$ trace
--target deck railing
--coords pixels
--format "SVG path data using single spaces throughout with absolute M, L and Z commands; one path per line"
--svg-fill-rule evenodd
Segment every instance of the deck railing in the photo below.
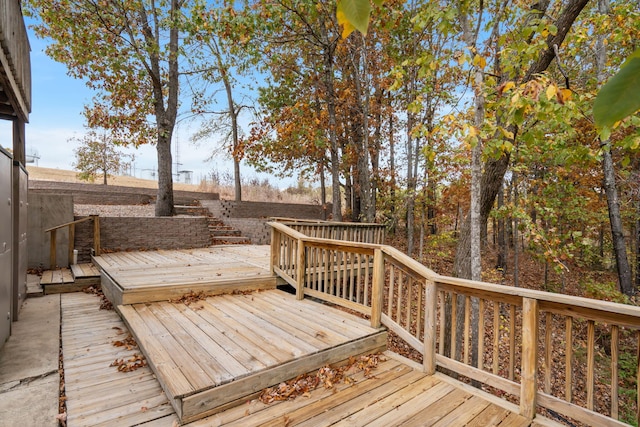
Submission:
M 22 15 L 20 1 L 12 0 L 0 0 L 0 57 L 1 61 L 0 68 L 4 68 L 10 87 L 3 90 L 14 94 L 23 115 L 28 116 L 31 109 L 31 80 L 30 57 L 30 47 L 26 29 Z
M 614 426 L 626 425 L 617 419 L 638 422 L 639 376 L 640 308 L 621 304 L 441 276 L 397 250 L 385 245 L 334 240 L 308 236 L 281 223 L 272 223 L 271 265 L 273 271 L 296 288 L 298 299 L 308 295 L 357 311 L 371 317 L 372 327 L 384 325 L 422 355 L 425 372 L 434 373 L 437 367 L 493 388 L 493 392 L 519 402 L 521 415 L 531 418 L 543 408 L 556 417 L 572 419 L 591 425 Z
M 55 268 L 57 261 L 57 230 L 67 227 L 68 229 L 68 257 L 70 263 L 72 259 L 75 247 L 75 225 L 83 222 L 93 220 L 93 250 L 95 256 L 99 256 L 101 251 L 100 232 L 100 223 L 98 215 L 91 215 L 84 218 L 50 228 L 45 230 L 45 233 L 50 232 L 50 268 Z
M 305 220 L 286 218 L 274 218 L 271 219 L 280 223 L 309 237 L 314 237 L 326 239 L 351 241 L 353 242 L 383 244 L 385 237 L 385 226 L 381 224 L 362 223 L 337 222 L 318 220 Z

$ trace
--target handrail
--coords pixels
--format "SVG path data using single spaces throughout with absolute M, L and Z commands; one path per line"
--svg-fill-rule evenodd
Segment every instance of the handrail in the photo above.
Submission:
M 271 266 L 273 272 L 295 287 L 298 299 L 307 295 L 340 305 L 370 316 L 372 327 L 384 325 L 422 354 L 424 371 L 432 374 L 438 366 L 518 397 L 521 415 L 533 419 L 539 407 L 547 408 L 565 416 L 590 425 L 621 426 L 619 408 L 625 408 L 619 401 L 619 354 L 634 353 L 636 364 L 640 362 L 640 322 L 640 307 L 450 277 L 439 275 L 396 249 L 385 245 L 310 237 L 279 222 L 272 222 Z M 595 404 L 596 339 L 607 341 L 611 355 L 610 410 Z M 564 389 L 552 383 L 552 372 L 563 372 L 566 379 Z M 578 333 L 586 335 L 584 343 L 573 338 Z M 587 391 L 576 389 L 577 380 L 585 385 Z M 635 379 L 636 392 L 640 395 L 640 379 Z
M 68 258 L 71 263 L 73 257 L 75 246 L 75 225 L 81 223 L 92 220 L 94 221 L 93 226 L 93 248 L 95 256 L 99 256 L 101 252 L 100 231 L 100 221 L 98 215 L 89 215 L 89 216 L 53 227 L 45 230 L 45 233 L 50 232 L 50 268 L 54 269 L 57 263 L 57 230 L 66 227 L 69 229 L 68 241 Z

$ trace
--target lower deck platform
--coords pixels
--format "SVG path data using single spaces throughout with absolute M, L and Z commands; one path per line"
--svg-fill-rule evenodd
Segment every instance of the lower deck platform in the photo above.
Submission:
M 368 321 L 320 303 L 307 300 L 299 301 L 293 296 L 278 289 L 242 294 L 213 296 L 201 300 L 182 302 L 159 302 L 119 306 L 118 310 L 139 344 L 181 421 L 186 422 L 204 417 L 245 400 L 265 388 L 324 366 L 346 360 L 355 355 L 373 353 L 386 350 L 387 331 L 370 328 Z
M 221 426 L 401 426 L 482 426 L 518 427 L 554 425 L 549 420 L 536 418 L 533 422 L 517 414 L 516 406 L 438 373 L 432 376 L 426 375 L 410 362 L 397 360 L 393 354 L 386 352 L 387 360 L 380 363 L 376 369 L 367 374 L 361 370 L 349 375 L 349 380 L 334 384 L 331 388 L 321 387 L 295 399 L 275 402 L 268 404 L 253 400 L 188 424 L 189 427 Z M 177 416 L 149 367 L 143 366 L 133 371 L 119 371 L 112 361 L 135 359 L 139 348 L 114 345 L 124 340 L 129 331 L 114 311 L 99 310 L 100 300 L 93 295 L 81 293 L 62 294 L 62 352 L 66 384 L 67 426 L 72 427 L 95 426 L 115 426 L 175 427 L 180 424 Z
M 155 301 L 165 301 L 178 298 L 189 292 L 195 293 L 203 292 L 209 295 L 214 294 L 257 289 L 274 289 L 278 280 L 269 271 L 270 254 L 268 245 L 224 245 L 197 249 L 120 252 L 101 255 L 93 258 L 93 262 L 101 271 L 102 290 L 114 306 Z

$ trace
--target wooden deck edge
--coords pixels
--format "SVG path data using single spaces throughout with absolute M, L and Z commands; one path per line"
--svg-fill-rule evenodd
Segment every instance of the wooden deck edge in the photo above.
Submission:
M 105 296 L 112 304 L 115 307 L 122 305 L 122 300 L 123 290 L 111 276 L 102 269 L 100 278 L 101 286 L 102 291 Z
M 58 294 L 65 293 L 79 292 L 89 287 L 94 285 L 93 283 L 81 282 L 71 282 L 73 283 L 55 284 L 48 284 L 42 285 L 44 295 Z
M 127 305 L 141 303 L 167 301 L 172 299 L 179 298 L 190 292 L 204 292 L 210 296 L 222 294 L 229 294 L 235 291 L 243 292 L 257 290 L 262 290 L 275 289 L 277 285 L 276 276 L 270 276 L 268 277 L 260 277 L 238 278 L 197 283 L 187 283 L 179 285 L 173 285 L 159 286 L 140 289 L 129 289 L 123 288 L 117 285 L 117 289 L 121 291 L 121 298 L 118 303 L 120 305 Z
M 328 364 L 338 364 L 354 356 L 378 352 L 386 350 L 387 336 L 387 331 L 381 331 L 344 344 L 285 363 L 223 385 L 177 399 L 182 409 L 177 412 L 182 414 L 181 423 L 188 423 L 209 416 L 245 402 L 247 398 L 266 388 L 295 377 L 312 371 Z

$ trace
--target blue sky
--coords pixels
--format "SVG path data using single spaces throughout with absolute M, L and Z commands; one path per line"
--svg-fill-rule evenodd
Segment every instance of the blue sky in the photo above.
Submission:
M 71 170 L 75 159 L 74 150 L 77 146 L 70 138 L 80 138 L 85 132 L 82 113 L 84 105 L 90 103 L 94 93 L 87 88 L 83 82 L 68 76 L 64 65 L 54 61 L 44 53 L 48 41 L 34 37 L 34 32 L 28 29 L 31 46 L 32 88 L 32 112 L 26 128 L 27 154 L 37 153 L 40 157 L 37 166 Z M 173 144 L 174 166 L 175 174 L 176 143 L 179 143 L 180 170 L 193 170 L 193 182 L 197 183 L 215 168 L 222 172 L 232 172 L 232 161 L 225 156 L 219 156 L 208 162 L 204 161 L 203 151 L 209 154 L 211 147 L 196 146 L 189 141 L 191 132 L 195 131 L 194 125 L 183 122 L 175 130 Z M 152 178 L 152 170 L 156 168 L 156 152 L 154 146 L 144 146 L 137 149 L 122 150 L 134 154 L 134 175 L 140 178 Z M 0 121 L 0 144 L 11 147 L 11 123 L 7 121 Z M 262 179 L 266 177 L 245 166 L 242 169 L 243 178 L 258 177 Z M 270 183 L 284 187 L 291 184 L 291 180 L 278 183 L 274 177 L 269 177 Z

